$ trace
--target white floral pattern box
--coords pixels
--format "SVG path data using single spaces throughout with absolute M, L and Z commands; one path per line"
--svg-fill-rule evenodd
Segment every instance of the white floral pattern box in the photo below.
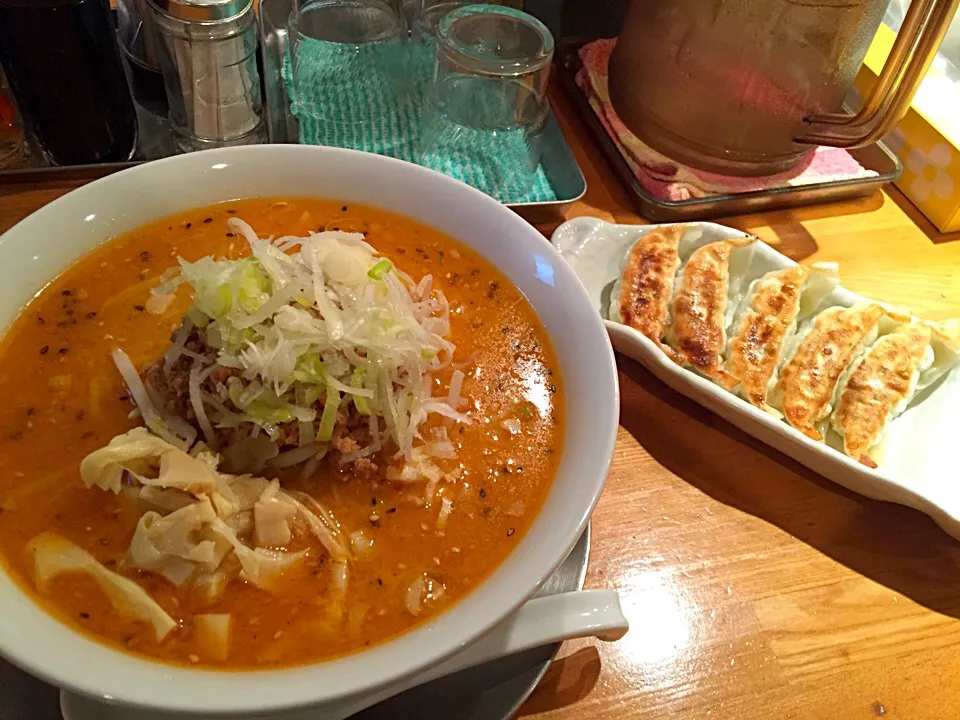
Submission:
M 884 139 L 885 144 L 899 157 L 905 170 L 895 184 L 939 230 L 944 232 L 960 230 L 960 82 L 953 80 L 945 59 L 938 56 L 925 76 L 908 112 L 896 129 Z M 872 87 L 893 43 L 894 32 L 883 24 L 874 40 L 856 82 L 853 105 Z

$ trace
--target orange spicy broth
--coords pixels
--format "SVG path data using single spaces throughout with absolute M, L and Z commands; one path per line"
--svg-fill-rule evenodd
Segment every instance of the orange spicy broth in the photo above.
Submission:
M 66 623 L 116 647 L 171 662 L 237 668 L 308 663 L 355 651 L 400 634 L 464 596 L 503 561 L 527 530 L 547 494 L 560 454 L 564 417 L 560 377 L 549 340 L 527 301 L 499 271 L 473 252 L 443 234 L 404 217 L 369 207 L 315 199 L 257 199 L 224 203 L 160 220 L 117 238 L 87 255 L 47 286 L 18 316 L 0 346 L 0 481 L 0 551 L 13 576 L 36 597 L 26 542 L 42 531 L 55 531 L 90 552 L 105 565 L 137 580 L 181 626 L 158 644 L 148 626 L 118 614 L 93 580 L 77 573 L 58 576 L 39 601 Z M 260 236 L 299 235 L 325 228 L 367 232 L 367 241 L 416 279 L 430 272 L 450 302 L 452 332 L 458 363 L 477 353 L 461 392 L 470 400 L 471 425 L 452 429 L 463 473 L 457 482 L 442 484 L 434 501 L 423 506 L 423 486 L 400 487 L 346 474 L 331 466 L 321 469 L 304 487 L 330 508 L 347 534 L 361 528 L 375 543 L 370 557 L 351 560 L 345 615 L 337 620 L 326 605 L 327 559 L 318 547 L 270 593 L 235 579 L 219 599 L 208 605 L 189 587 L 177 588 L 162 577 L 123 566 L 125 554 L 142 510 L 132 500 L 81 484 L 77 467 L 84 456 L 137 423 L 127 417 L 132 407 L 110 357 L 111 346 L 121 346 L 140 369 L 163 353 L 190 300 L 185 289 L 161 318 L 144 311 L 150 288 L 179 255 L 191 261 L 206 255 L 237 257 L 248 253 L 246 242 L 225 228 L 231 214 L 248 221 Z M 230 654 L 225 664 L 205 655 L 193 637 L 193 613 L 231 613 Z M 445 596 L 415 618 L 404 608 L 405 588 L 424 571 L 444 584 Z M 434 529 L 443 495 L 453 500 L 453 511 L 442 535 Z M 519 418 L 521 431 L 514 435 L 501 423 Z

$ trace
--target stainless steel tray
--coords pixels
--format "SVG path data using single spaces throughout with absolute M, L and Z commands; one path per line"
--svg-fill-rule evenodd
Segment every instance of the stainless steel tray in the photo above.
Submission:
M 289 97 L 282 73 L 282 64 L 288 48 L 287 22 L 292 8 L 292 0 L 261 0 L 260 9 L 261 44 L 263 57 L 264 87 L 268 121 L 268 135 L 271 143 L 298 143 L 299 129 L 297 118 L 290 112 Z M 563 219 L 563 212 L 586 193 L 586 182 L 574 156 L 551 110 L 544 133 L 542 163 L 546 176 L 557 196 L 558 200 L 538 203 L 512 203 L 506 205 L 532 223 Z
M 557 44 L 555 68 L 562 85 L 615 174 L 628 192 L 635 207 L 644 218 L 652 222 L 690 221 L 744 214 L 863 197 L 874 193 L 884 185 L 899 178 L 903 170 L 902 162 L 881 143 L 848 151 L 863 167 L 878 173 L 876 177 L 834 181 L 733 194 L 725 194 L 682 201 L 667 201 L 654 197 L 642 187 L 575 81 L 575 77 L 581 66 L 578 51 L 588 40 L 563 40 Z
M 287 46 L 287 23 L 293 0 L 262 0 L 260 7 L 260 20 L 264 105 L 270 143 L 296 143 L 298 139 L 297 119 L 289 112 L 289 104 L 281 69 Z M 585 179 L 551 111 L 544 137 L 542 165 L 558 199 L 550 202 L 508 204 L 508 206 L 530 222 L 546 222 L 563 219 L 563 213 L 573 202 L 583 197 L 586 191 Z M 0 170 L 0 186 L 20 183 L 89 181 L 147 161 L 142 159 L 126 162 L 70 166 L 47 166 L 32 152 L 24 166 Z M 150 121 L 152 132 L 156 134 L 156 116 L 148 116 L 138 107 L 141 122 Z

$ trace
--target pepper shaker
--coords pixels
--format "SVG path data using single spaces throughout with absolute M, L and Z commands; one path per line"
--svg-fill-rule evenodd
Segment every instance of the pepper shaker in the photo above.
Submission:
M 177 137 L 178 150 L 187 151 L 229 145 L 262 143 L 266 141 L 257 57 L 258 42 L 252 0 L 149 0 L 162 41 L 160 57 L 169 108 L 169 119 Z

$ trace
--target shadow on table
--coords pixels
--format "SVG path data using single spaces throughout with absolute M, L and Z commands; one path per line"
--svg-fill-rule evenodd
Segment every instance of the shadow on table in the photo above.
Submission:
M 852 217 L 859 214 L 872 213 L 882 208 L 886 200 L 883 194 L 877 192 L 867 197 L 846 201 L 798 207 L 785 211 L 773 211 L 723 218 L 716 220 L 721 224 L 736 228 L 749 234 L 759 233 L 760 238 L 765 241 L 778 251 L 798 262 L 808 259 L 818 251 L 819 247 L 814 237 L 806 227 L 805 223 L 825 218 L 839 216 Z
M 786 457 L 667 387 L 636 362 L 617 356 L 622 382 L 621 425 L 664 467 L 718 501 L 765 520 L 853 570 L 900 593 L 937 612 L 960 618 L 960 544 L 919 511 L 890 503 L 872 500 L 851 492 Z M 744 473 L 744 455 L 749 455 L 749 473 Z
M 517 716 L 519 718 L 536 715 L 570 706 L 587 696 L 596 684 L 601 671 L 601 660 L 597 648 L 589 645 L 553 662 L 534 692 L 521 708 Z
M 887 191 L 889 196 L 921 231 L 927 236 L 931 243 L 936 245 L 953 242 L 960 240 L 960 232 L 956 231 L 946 233 L 939 231 L 907 197 L 897 187 L 888 187 Z

